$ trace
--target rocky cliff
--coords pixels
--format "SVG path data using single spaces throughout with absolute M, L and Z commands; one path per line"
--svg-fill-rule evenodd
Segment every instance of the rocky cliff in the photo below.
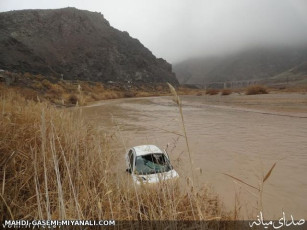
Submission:
M 136 39 L 132 38 L 127 32 L 122 32 L 112 27 L 102 14 L 96 12 L 92 12 L 70 8 L 53 10 L 31 10 L 13 11 L 0 13 L 0 69 L 12 71 L 35 73 L 39 73 L 48 76 L 64 77 L 64 79 L 74 79 L 106 82 L 131 83 L 151 83 L 149 84 L 169 82 L 177 86 L 178 82 L 172 70 L 172 66 L 164 60 L 156 57 Z

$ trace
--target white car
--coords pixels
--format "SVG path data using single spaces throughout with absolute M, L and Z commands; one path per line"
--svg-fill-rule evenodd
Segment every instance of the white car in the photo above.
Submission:
M 131 174 L 134 182 L 138 184 L 149 183 L 156 183 L 163 180 L 173 179 L 179 177 L 178 173 L 174 170 L 170 162 L 168 154 L 160 149 L 154 145 L 142 145 L 140 146 L 136 146 L 130 149 L 126 154 L 126 164 L 128 168 L 125 170 Z

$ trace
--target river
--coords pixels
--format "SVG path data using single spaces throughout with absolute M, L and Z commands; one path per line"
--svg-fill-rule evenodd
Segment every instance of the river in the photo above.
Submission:
M 231 211 L 236 205 L 241 207 L 242 219 L 256 218 L 257 203 L 259 192 L 252 188 L 239 182 L 224 174 L 228 174 L 256 187 L 275 162 L 277 162 L 270 176 L 264 183 L 262 201 L 263 211 L 267 218 L 281 218 L 283 210 L 287 216 L 293 215 L 294 219 L 307 218 L 307 157 L 307 94 L 302 94 L 271 95 L 245 96 L 240 95 L 228 96 L 182 96 L 183 114 L 192 155 L 194 171 L 199 184 L 213 187 L 224 203 L 226 208 Z M 83 113 L 88 121 L 92 122 L 110 135 L 116 134 L 119 138 L 123 157 L 125 149 L 136 145 L 149 144 L 154 144 L 167 149 L 174 166 L 182 177 L 187 175 L 190 168 L 185 139 L 177 134 L 182 134 L 182 124 L 178 108 L 170 97 L 152 97 L 150 98 L 134 98 L 103 101 L 83 108 Z M 124 162 L 124 157 L 120 158 Z

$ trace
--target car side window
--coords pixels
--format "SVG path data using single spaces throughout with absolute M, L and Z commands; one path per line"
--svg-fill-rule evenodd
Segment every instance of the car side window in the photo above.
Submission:
M 129 156 L 130 169 L 132 170 L 133 166 L 133 159 L 134 155 L 133 157 L 133 152 L 131 149 L 128 154 Z

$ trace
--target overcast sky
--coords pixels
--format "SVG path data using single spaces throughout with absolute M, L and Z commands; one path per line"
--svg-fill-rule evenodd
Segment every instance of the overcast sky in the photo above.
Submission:
M 172 63 L 194 56 L 205 55 L 223 54 L 254 45 L 265 45 L 269 44 L 288 45 L 303 43 L 307 43 L 307 0 L 128 0 L 23 0 L 0 0 L 0 11 L 4 11 L 24 9 L 38 9 L 61 8 L 69 6 L 87 10 L 101 12 L 114 28 L 124 31 L 128 31 L 131 36 L 138 39 L 158 57 L 161 57 Z

